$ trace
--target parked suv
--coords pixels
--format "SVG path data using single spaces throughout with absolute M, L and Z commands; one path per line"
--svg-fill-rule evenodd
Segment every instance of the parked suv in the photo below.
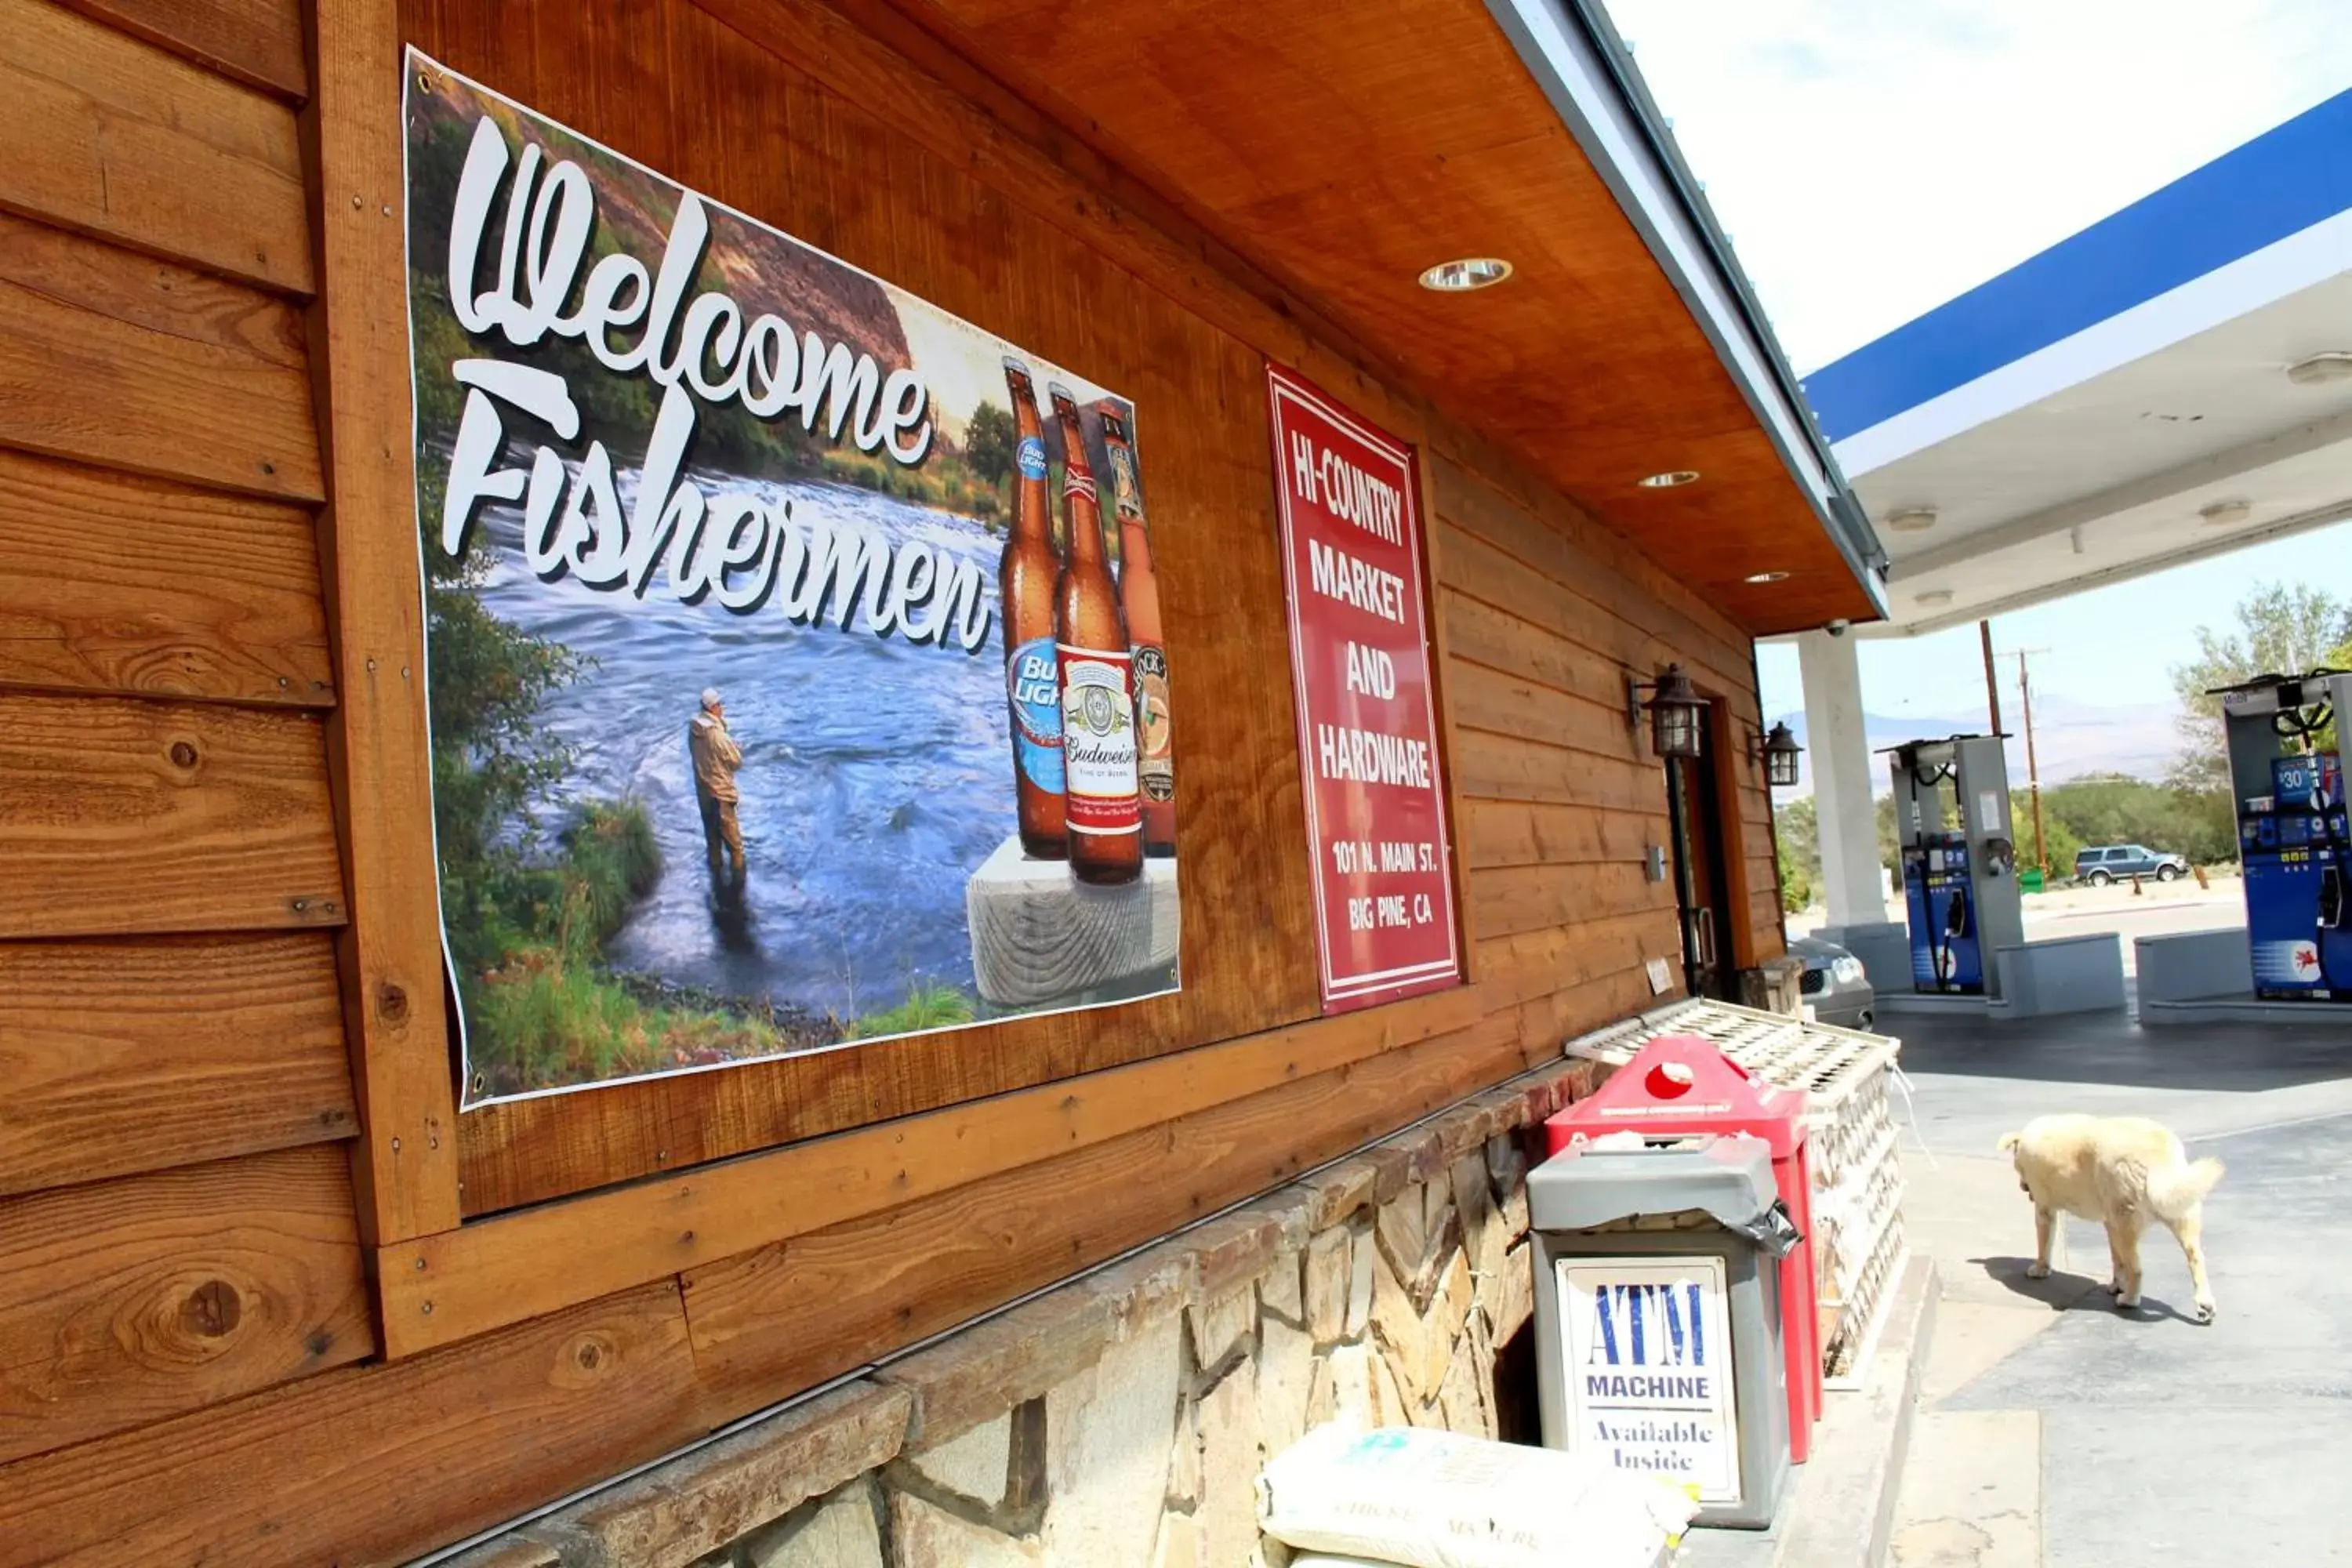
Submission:
M 2159 853 L 2143 845 L 2126 845 L 2085 847 L 2078 851 L 2074 869 L 2076 879 L 2101 887 L 2130 876 L 2152 877 L 2160 881 L 2168 881 L 2188 874 L 2190 867 L 2182 856 Z

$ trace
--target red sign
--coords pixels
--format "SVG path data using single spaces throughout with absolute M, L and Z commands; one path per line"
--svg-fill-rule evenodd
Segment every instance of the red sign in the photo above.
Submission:
M 1460 975 L 1448 839 L 1425 629 L 1416 470 L 1412 448 L 1352 413 L 1291 372 L 1269 365 L 1269 388 L 1308 829 L 1318 913 L 1324 1010 L 1336 1013 L 1458 984 Z

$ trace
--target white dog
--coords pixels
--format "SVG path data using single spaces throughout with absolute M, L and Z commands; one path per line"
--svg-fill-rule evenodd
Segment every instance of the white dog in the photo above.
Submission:
M 2037 1252 L 2028 1275 L 2036 1279 L 2048 1277 L 2055 1220 L 2060 1212 L 2105 1224 L 2114 1268 L 2108 1289 L 2121 1309 L 2138 1307 L 2142 1279 L 2139 1237 L 2149 1223 L 2162 1223 L 2180 1243 L 2190 1272 L 2198 1321 L 2211 1322 L 2217 1314 L 2201 1247 L 2201 1203 L 2224 1173 L 2223 1162 L 2211 1157 L 2188 1162 L 2180 1139 L 2162 1125 L 2143 1118 L 2056 1115 L 2039 1118 L 2000 1140 L 1999 1149 L 2011 1153 L 2022 1187 L 2034 1203 Z

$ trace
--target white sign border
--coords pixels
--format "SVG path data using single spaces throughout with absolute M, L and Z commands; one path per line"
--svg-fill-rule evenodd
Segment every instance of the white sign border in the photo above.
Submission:
M 1701 1277 L 1703 1329 L 1721 1349 L 1715 1410 L 1687 1415 L 1718 1426 L 1728 1458 L 1729 1490 L 1700 1482 L 1699 1501 L 1706 1506 L 1736 1505 L 1745 1502 L 1748 1488 L 1740 1440 L 1736 1363 L 1732 1355 L 1727 1260 L 1714 1253 L 1601 1257 L 1567 1256 L 1556 1258 L 1554 1281 L 1568 1419 L 1568 1441 L 1572 1448 L 1582 1445 L 1586 1421 L 1594 1414 L 1585 1402 L 1580 1374 L 1590 1347 L 1581 1338 L 1585 1315 L 1578 1310 L 1580 1277 L 1595 1277 L 1609 1283 L 1676 1283 Z

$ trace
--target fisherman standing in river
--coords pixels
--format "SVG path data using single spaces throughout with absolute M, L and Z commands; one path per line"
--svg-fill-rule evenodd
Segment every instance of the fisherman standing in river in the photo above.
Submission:
M 688 725 L 688 747 L 705 837 L 709 865 L 715 889 L 720 887 L 722 846 L 732 867 L 731 887 L 740 891 L 745 879 L 745 849 L 737 814 L 740 794 L 734 777 L 742 762 L 741 752 L 727 728 L 723 704 L 715 687 L 702 690 L 699 710 Z

